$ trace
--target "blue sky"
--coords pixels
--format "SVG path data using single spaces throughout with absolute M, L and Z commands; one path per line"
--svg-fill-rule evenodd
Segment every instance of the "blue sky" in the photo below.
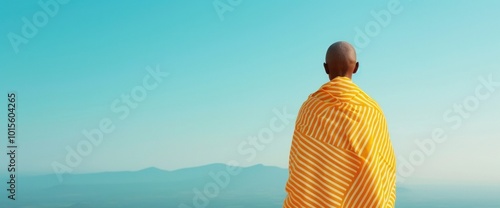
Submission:
M 262 164 L 286 167 L 293 125 L 288 125 L 249 163 L 237 150 L 239 144 L 268 126 L 274 109 L 284 109 L 295 115 L 306 97 L 328 80 L 322 66 L 326 49 L 333 41 L 344 40 L 355 43 L 358 29 L 365 32 L 368 24 L 380 24 L 371 12 L 389 11 L 388 1 L 243 1 L 237 5 L 225 4 L 233 8 L 220 19 L 212 1 L 197 2 L 181 1 L 124 1 L 120 2 L 73 1 L 61 6 L 26 44 L 20 44 L 16 53 L 8 37 L 9 33 L 22 34 L 23 16 L 32 21 L 34 14 L 44 9 L 35 2 L 9 1 L 0 2 L 0 34 L 5 34 L 0 40 L 0 90 L 4 93 L 15 91 L 18 95 L 19 172 L 31 174 L 52 173 L 52 162 L 64 162 L 68 147 L 74 147 L 85 138 L 80 132 L 98 127 L 101 118 L 110 118 L 116 128 L 74 168 L 74 172 L 91 172 L 140 169 L 152 166 L 170 170 L 232 160 L 241 161 L 242 165 Z M 498 125 L 500 97 L 499 87 L 486 99 L 481 101 L 468 118 L 464 118 L 459 128 L 451 129 L 453 123 L 443 119 L 443 113 L 473 95 L 481 77 L 500 80 L 500 65 L 497 60 L 500 49 L 500 28 L 497 9 L 500 5 L 499 1 L 418 1 L 400 0 L 397 14 L 391 13 L 390 21 L 377 32 L 357 56 L 361 66 L 353 80 L 380 103 L 386 114 L 397 158 L 408 158 L 418 147 L 414 142 L 428 139 L 435 128 L 444 128 L 449 140 L 436 146 L 435 150 L 411 175 L 414 181 L 425 180 L 463 181 L 475 183 L 500 183 L 500 154 L 496 151 L 500 145 Z M 147 74 L 146 66 L 157 67 L 170 74 L 154 90 L 148 91 L 145 99 L 124 119 L 110 109 L 113 101 L 140 85 Z M 6 160 L 0 160 L 0 165 L 6 165 Z M 0 116 L 7 117 L 2 109 Z M 6 134 L 4 127 L 0 132 Z

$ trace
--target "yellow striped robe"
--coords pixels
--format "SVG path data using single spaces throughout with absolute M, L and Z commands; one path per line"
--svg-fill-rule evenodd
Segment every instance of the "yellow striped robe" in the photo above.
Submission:
M 316 207 L 321 208 L 332 207 L 355 208 L 381 208 L 394 207 L 395 201 L 396 162 L 384 115 L 379 105 L 347 77 L 338 77 L 325 84 L 316 92 L 310 95 L 301 107 L 296 122 L 289 159 L 289 176 L 286 186 L 287 196 L 282 207 L 289 208 L 309 208 Z

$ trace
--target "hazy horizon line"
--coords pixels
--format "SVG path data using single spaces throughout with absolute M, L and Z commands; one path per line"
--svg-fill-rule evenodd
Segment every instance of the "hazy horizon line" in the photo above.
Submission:
M 173 169 L 167 170 L 169 169 L 163 169 L 156 166 L 151 166 L 138 169 L 134 170 L 109 170 L 99 171 L 83 172 L 71 173 L 67 173 L 65 174 L 73 175 L 94 174 L 104 173 L 123 172 L 138 172 L 143 171 L 149 169 L 156 169 L 162 171 L 168 172 L 172 172 L 187 169 L 204 167 L 214 165 L 228 166 L 229 165 L 224 163 L 218 162 L 214 163 L 209 163 L 196 166 L 188 166 L 180 168 Z M 39 173 L 34 172 L 24 173 L 21 171 L 19 171 L 18 175 L 25 176 L 42 176 L 56 174 L 53 172 L 37 172 Z M 276 168 L 286 170 L 289 168 L 278 167 L 280 166 L 268 165 L 260 163 L 259 164 L 255 164 L 246 166 L 236 166 L 242 168 L 247 168 L 257 166 L 262 166 Z

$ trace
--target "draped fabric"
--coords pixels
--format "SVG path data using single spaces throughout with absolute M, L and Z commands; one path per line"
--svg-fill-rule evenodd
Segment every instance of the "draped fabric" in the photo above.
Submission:
M 289 160 L 289 176 L 286 186 L 287 195 L 283 207 L 288 208 L 331 207 L 354 208 L 383 208 L 394 207 L 396 196 L 396 161 L 384 115 L 379 105 L 347 77 L 336 77 L 309 96 L 300 109 L 295 126 Z

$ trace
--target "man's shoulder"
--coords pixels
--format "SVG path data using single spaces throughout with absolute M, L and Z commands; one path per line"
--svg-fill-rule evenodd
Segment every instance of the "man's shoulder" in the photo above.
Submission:
M 365 92 L 362 90 L 360 90 L 357 96 L 355 96 L 352 100 L 352 102 L 356 104 L 366 106 L 364 107 L 371 108 L 376 109 L 376 110 L 381 112 L 382 114 L 382 110 L 380 106 L 377 101 L 370 96 Z

